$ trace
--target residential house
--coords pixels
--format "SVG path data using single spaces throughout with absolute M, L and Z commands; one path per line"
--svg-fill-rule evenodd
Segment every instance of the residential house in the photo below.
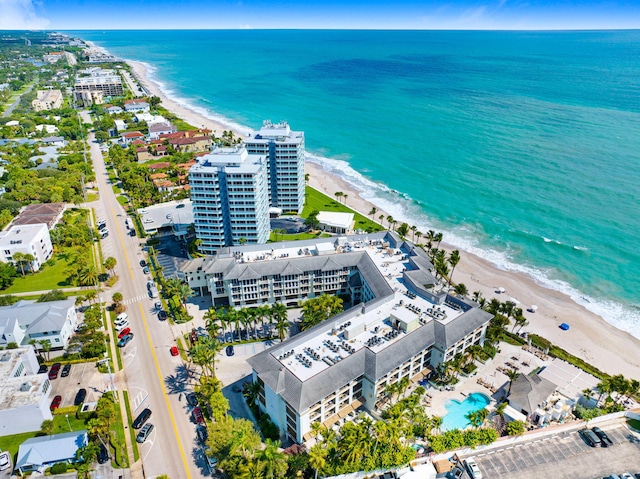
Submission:
M 121 134 L 121 141 L 122 143 L 125 147 L 130 145 L 134 140 L 141 139 L 145 138 L 145 135 L 138 131 L 133 131 L 135 132 L 125 132 Z
M 64 137 L 60 136 L 52 136 L 48 137 L 44 137 L 39 140 L 41 142 L 47 145 L 52 146 L 64 146 L 66 143 Z
M 119 119 L 115 119 L 117 120 L 114 120 L 115 125 L 118 132 L 126 130 L 128 127 L 125 122 L 126 121 Z
M 72 464 L 81 460 L 77 455 L 77 451 L 89 443 L 88 435 L 86 430 L 65 433 L 45 436 L 40 436 L 28 439 L 21 444 L 19 448 L 15 467 L 23 476 L 25 472 L 40 470 L 57 463 L 64 462 Z
M 25 270 L 34 272 L 39 270 L 43 263 L 47 261 L 52 255 L 53 249 L 49 232 L 47 225 L 43 223 L 28 225 L 13 225 L 7 230 L 0 232 L 0 261 L 7 263 L 15 263 L 15 253 L 30 254 L 34 258 L 30 263 L 24 266 Z
M 0 351 L 0 436 L 5 436 L 40 430 L 43 421 L 53 419 L 49 408 L 50 402 L 51 386 L 47 374 L 38 374 L 39 365 L 33 345 L 27 345 L 19 348 Z
M 110 115 L 119 114 L 123 113 L 124 111 L 121 107 L 113 105 L 110 105 L 105 107 L 105 111 Z
M 132 113 L 145 112 L 149 112 L 151 106 L 147 102 L 143 100 L 136 99 L 134 100 L 126 100 L 124 103 L 124 108 L 125 112 Z
M 40 303 L 29 300 L 21 300 L 14 304 L 9 306 L 0 307 L 0 347 L 5 347 L 10 343 L 14 342 L 19 345 L 27 345 L 31 340 L 39 341 L 48 340 L 52 349 L 59 350 L 66 347 L 77 323 L 74 298 L 69 298 L 64 300 Z
M 38 90 L 36 93 L 36 98 L 32 102 L 32 106 L 36 112 L 47 110 L 56 109 L 61 107 L 63 102 L 63 96 L 61 91 L 56 89 L 57 90 Z
M 149 138 L 153 140 L 158 140 L 160 137 L 160 135 L 173 133 L 177 132 L 177 128 L 173 124 L 166 122 L 162 122 L 158 123 L 154 123 L 150 124 L 149 129 Z
M 163 169 L 168 168 L 172 165 L 168 162 L 160 162 L 154 164 L 148 165 L 149 170 L 154 171 L 160 170 Z

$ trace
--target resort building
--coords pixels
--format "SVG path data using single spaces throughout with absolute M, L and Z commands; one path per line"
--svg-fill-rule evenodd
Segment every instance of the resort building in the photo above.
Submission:
M 244 147 L 234 148 L 215 148 L 212 153 L 197 158 L 197 163 L 189 169 L 189 183 L 191 187 L 191 198 L 193 206 L 194 222 L 197 238 L 201 240 L 200 251 L 206 254 L 214 254 L 221 247 L 242 243 L 266 243 L 270 230 L 268 210 L 269 206 L 266 164 L 266 157 L 259 155 L 250 155 Z
M 60 108 L 62 106 L 63 100 L 62 92 L 59 90 L 38 90 L 36 94 L 36 99 L 32 101 L 32 106 L 36 112 Z
M 39 365 L 33 346 L 29 345 L 21 348 L 0 351 L 0 436 L 11 435 L 40 430 L 42 421 L 53 418 L 49 408 L 50 402 L 51 386 L 47 374 L 38 374 Z
M 281 209 L 284 213 L 289 212 L 301 213 L 304 205 L 305 193 L 305 155 L 304 132 L 292 131 L 286 121 L 275 124 L 265 120 L 261 129 L 249 135 L 245 142 L 245 146 L 249 154 L 263 155 L 267 157 L 267 171 L 269 186 L 270 206 Z
M 10 306 L 0 307 L 0 347 L 6 348 L 9 343 L 15 343 L 21 346 L 27 345 L 32 341 L 49 341 L 52 350 L 58 350 L 66 347 L 76 325 L 77 321 L 75 310 L 75 298 L 72 297 L 64 300 L 40 303 L 29 300 L 22 300 Z
M 429 375 L 438 365 L 475 344 L 482 345 L 491 315 L 466 298 L 452 295 L 438 286 L 431 263 L 425 252 L 390 231 L 370 234 L 262 245 L 233 246 L 218 251 L 217 256 L 194 259 L 184 264 L 181 271 L 190 286 L 199 294 L 211 294 L 215 305 L 248 306 L 279 302 L 293 306 L 300 300 L 328 293 L 346 298 L 345 312 L 249 359 L 253 372 L 253 380 L 260 385 L 259 405 L 279 427 L 282 438 L 300 442 L 305 440 L 313 422 L 321 422 L 328 426 L 360 406 L 374 412 L 386 398 L 386 387 L 405 378 L 415 382 Z
M 46 224 L 40 223 L 41 224 L 23 225 L 15 225 L 5 231 L 0 232 L 0 261 L 5 262 L 16 262 L 14 256 L 17 253 L 32 255 L 33 260 L 25 266 L 25 271 L 38 271 L 44 262 L 48 260 L 52 255 L 53 251 L 49 230 Z

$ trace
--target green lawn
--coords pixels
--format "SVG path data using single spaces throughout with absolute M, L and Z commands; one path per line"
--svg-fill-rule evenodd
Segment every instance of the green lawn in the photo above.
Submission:
M 139 456 L 139 451 L 136 440 L 137 434 L 136 430 L 132 427 L 128 428 L 130 434 L 132 445 L 133 445 L 134 461 L 138 462 Z M 122 391 L 124 401 L 126 409 L 128 424 L 132 424 L 133 420 L 133 417 L 131 412 L 129 400 L 128 391 Z
M 68 261 L 64 255 L 61 257 L 59 253 L 53 256 L 54 264 L 50 266 L 44 266 L 35 274 L 28 273 L 23 277 L 21 276 L 15 279 L 12 286 L 2 291 L 2 294 L 9 294 L 33 291 L 37 291 L 57 289 L 72 287 L 73 285 L 67 282 L 67 276 L 65 273 L 69 265 Z
M 272 231 L 269 238 L 271 242 L 289 241 L 300 240 L 312 239 L 320 237 L 320 232 L 314 233 L 307 233 L 285 234 L 276 234 Z
M 305 206 L 301 216 L 306 218 L 313 210 L 321 211 L 354 212 L 355 229 L 360 229 L 371 232 L 380 231 L 384 229 L 381 225 L 375 222 L 352 209 L 347 205 L 341 203 L 334 199 L 307 185 L 305 195 Z

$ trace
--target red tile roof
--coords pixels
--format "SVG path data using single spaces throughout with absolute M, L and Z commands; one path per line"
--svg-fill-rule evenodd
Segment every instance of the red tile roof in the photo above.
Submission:
M 168 168 L 170 167 L 170 163 L 168 162 L 159 162 L 161 163 L 157 163 L 150 165 L 148 165 L 148 168 L 154 170 L 166 168 Z

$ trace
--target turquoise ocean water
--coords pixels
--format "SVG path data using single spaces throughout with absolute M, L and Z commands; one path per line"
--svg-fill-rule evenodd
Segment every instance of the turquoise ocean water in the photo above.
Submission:
M 153 78 L 169 95 L 209 116 L 246 129 L 259 127 L 263 119 L 288 120 L 293 129 L 305 130 L 309 158 L 344 178 L 398 219 L 402 219 L 424 231 L 433 228 L 444 232 L 446 241 L 488 259 L 501 268 L 525 272 L 543 284 L 566 293 L 613 324 L 640 338 L 640 31 L 595 32 L 244 31 L 91 31 L 71 32 L 122 57 L 149 63 Z

